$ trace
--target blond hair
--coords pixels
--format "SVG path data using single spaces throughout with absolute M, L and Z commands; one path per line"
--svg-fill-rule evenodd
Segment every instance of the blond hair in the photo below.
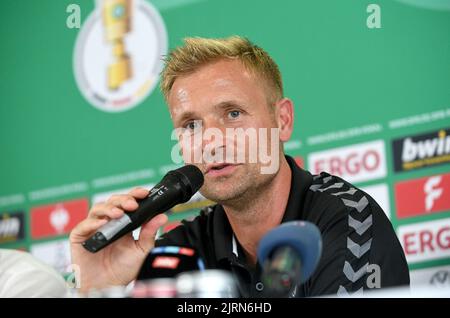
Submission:
M 205 64 L 216 61 L 220 59 L 239 59 L 244 65 L 249 70 L 266 81 L 270 90 L 269 103 L 273 103 L 283 97 L 283 89 L 281 75 L 277 65 L 266 51 L 250 42 L 248 39 L 236 36 L 220 39 L 201 38 L 197 37 L 184 39 L 184 45 L 173 50 L 165 59 L 165 66 L 161 74 L 161 90 L 167 100 L 171 89 L 176 79 L 180 76 L 192 73 Z

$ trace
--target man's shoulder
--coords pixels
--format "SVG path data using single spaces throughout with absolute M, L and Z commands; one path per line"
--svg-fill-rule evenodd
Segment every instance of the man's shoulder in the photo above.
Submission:
M 326 263 L 338 258 L 342 268 L 335 273 L 341 273 L 338 283 L 329 290 L 336 289 L 338 295 L 368 288 L 366 284 L 367 270 L 370 263 L 380 265 L 383 278 L 382 286 L 392 286 L 405 284 L 409 283 L 408 270 L 403 252 L 390 221 L 379 205 L 368 193 L 339 177 L 323 172 L 318 175 L 313 176 L 312 181 L 306 194 L 304 210 L 307 215 L 306 219 L 315 223 L 321 231 L 324 246 L 333 247 L 324 250 L 322 266 L 326 267 Z
M 377 213 L 383 210 L 380 207 L 372 197 L 372 196 L 360 188 L 345 180 L 340 177 L 324 172 L 313 176 L 312 182 L 308 190 L 305 198 L 309 207 L 321 209 L 337 209 L 345 211 L 348 213 L 356 212 L 360 216 L 366 213 L 363 212 L 373 212 Z
M 325 172 L 313 176 L 312 182 L 306 194 L 304 210 L 305 219 L 311 221 L 317 225 L 321 230 L 328 229 L 334 225 L 341 224 L 340 228 L 345 231 L 345 235 L 355 236 L 355 240 L 362 242 L 373 234 L 375 229 L 385 231 L 393 232 L 392 224 L 384 211 L 372 196 L 365 191 L 338 176 L 331 175 Z

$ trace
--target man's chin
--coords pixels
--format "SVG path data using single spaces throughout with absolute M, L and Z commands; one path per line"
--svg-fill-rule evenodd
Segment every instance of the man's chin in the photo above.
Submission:
M 207 188 L 202 188 L 200 191 L 202 195 L 208 199 L 221 204 L 228 201 L 232 200 L 239 196 L 240 192 L 233 184 L 232 182 L 224 182 L 220 185 L 216 184 L 211 186 L 208 185 Z
M 221 176 L 214 176 L 206 174 L 205 177 L 205 182 L 201 191 L 202 195 L 211 200 L 218 203 L 222 203 L 235 200 L 241 197 L 245 193 L 248 186 L 252 183 L 245 165 L 236 165 L 231 173 Z

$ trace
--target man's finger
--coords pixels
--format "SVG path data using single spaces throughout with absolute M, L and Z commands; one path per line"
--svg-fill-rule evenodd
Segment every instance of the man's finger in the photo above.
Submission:
M 70 242 L 73 243 L 79 243 L 83 242 L 89 237 L 93 234 L 102 226 L 108 222 L 108 220 L 106 219 L 90 219 L 88 218 L 79 223 L 71 232 L 70 235 Z
M 142 226 L 139 238 L 140 239 L 136 242 L 142 251 L 143 253 L 147 254 L 154 246 L 155 237 L 159 228 L 166 224 L 168 221 L 168 217 L 164 214 L 159 214 L 147 223 Z
M 128 194 L 124 195 L 114 195 L 110 197 L 107 201 L 107 203 L 111 204 L 119 208 L 123 209 L 127 211 L 133 211 L 137 209 L 138 208 L 138 204 L 136 200 L 133 196 Z
M 133 189 L 128 193 L 128 194 L 138 199 L 142 199 L 148 196 L 149 192 L 150 191 L 141 187 L 137 187 Z
M 89 218 L 93 218 L 95 219 L 109 217 L 107 218 L 113 219 L 121 217 L 124 213 L 124 211 L 116 206 L 110 203 L 98 203 L 100 204 L 96 204 L 90 211 L 89 214 Z

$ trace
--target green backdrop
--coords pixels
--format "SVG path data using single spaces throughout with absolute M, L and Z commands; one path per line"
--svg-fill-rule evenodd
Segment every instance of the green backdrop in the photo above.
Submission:
M 149 1 L 160 13 L 167 29 L 168 47 L 175 48 L 186 36 L 223 37 L 236 34 L 247 37 L 268 51 L 279 65 L 283 76 L 285 92 L 295 103 L 295 128 L 292 142 L 285 145 L 289 154 L 302 157 L 306 164 L 309 155 L 314 152 L 376 140 L 385 141 L 387 176 L 357 184 L 363 187 L 383 183 L 389 187 L 390 217 L 395 227 L 437 220 L 449 221 L 450 208 L 442 212 L 401 219 L 396 216 L 394 187 L 397 182 L 450 172 L 449 163 L 403 172 L 394 172 L 392 144 L 394 139 L 450 128 L 450 1 L 343 0 L 339 1 L 197 0 L 157 0 Z M 0 58 L 0 145 L 1 149 L 0 184 L 0 213 L 11 216 L 16 212 L 24 212 L 24 238 L 5 239 L 1 247 L 33 249 L 33 245 L 62 240 L 67 233 L 32 240 L 30 211 L 35 207 L 81 198 L 91 201 L 96 194 L 157 182 L 172 164 L 170 154 L 174 143 L 170 139 L 172 125 L 161 93 L 156 87 L 141 103 L 129 110 L 117 113 L 105 112 L 93 107 L 83 96 L 75 81 L 74 68 L 74 47 L 85 21 L 95 8 L 94 1 L 69 0 L 3 1 L 0 22 L 1 43 Z M 412 270 L 438 267 L 450 270 L 450 256 L 410 263 Z M 67 6 L 77 3 L 81 10 L 81 29 L 67 27 Z M 370 3 L 377 3 L 381 11 L 381 28 L 369 29 L 366 22 L 370 14 L 366 10 Z M 173 220 L 196 214 L 195 209 L 170 215 Z M 441 252 L 449 254 L 450 242 L 448 235 Z M 392 121 L 403 118 L 411 118 L 401 124 Z M 366 127 L 365 132 L 350 130 L 356 127 Z

